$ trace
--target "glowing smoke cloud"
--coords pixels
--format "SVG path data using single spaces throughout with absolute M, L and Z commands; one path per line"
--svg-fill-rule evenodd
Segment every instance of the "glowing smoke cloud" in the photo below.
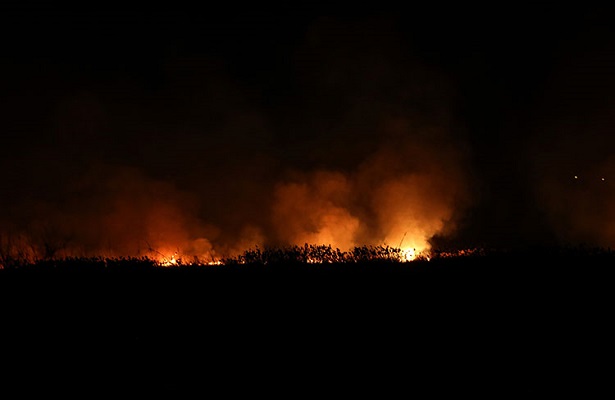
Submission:
M 301 180 L 280 185 L 277 190 L 273 210 L 278 236 L 287 239 L 289 244 L 328 244 L 346 251 L 354 246 L 369 245 L 384 245 L 422 252 L 430 249 L 429 241 L 434 235 L 451 232 L 455 226 L 454 216 L 469 204 L 468 179 L 463 167 L 464 160 L 463 153 L 447 135 L 434 129 L 424 132 L 412 132 L 413 127 L 406 123 L 393 124 L 394 143 L 383 142 L 373 155 L 365 160 L 351 173 L 317 171 Z M 400 135 L 399 129 L 408 130 Z
M 0 219 L 4 234 L 28 243 L 36 257 L 87 256 L 148 256 L 160 259 L 215 260 L 258 246 L 297 244 L 326 244 L 343 249 L 365 245 L 387 245 L 420 251 L 429 249 L 431 237 L 454 232 L 456 219 L 472 201 L 469 188 L 467 150 L 452 118 L 449 82 L 401 50 L 395 33 L 385 21 L 346 23 L 325 18 L 313 24 L 291 59 L 293 93 L 269 106 L 267 101 L 252 101 L 255 93 L 216 68 L 219 63 L 197 57 L 167 63 L 163 70 L 169 74 L 153 97 L 121 86 L 117 93 L 93 88 L 86 97 L 67 103 L 68 112 L 58 114 L 60 138 L 12 159 L 31 169 L 10 176 L 15 199 L 4 199 Z

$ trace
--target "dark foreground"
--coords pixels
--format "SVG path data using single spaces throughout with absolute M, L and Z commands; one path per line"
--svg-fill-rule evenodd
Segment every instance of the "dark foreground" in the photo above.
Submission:
M 0 271 L 2 322 L 0 334 L 3 372 L 0 378 L 3 389 L 17 389 L 21 395 L 57 394 L 89 398 L 95 395 L 181 398 L 215 396 L 262 396 L 283 398 L 363 395 L 370 398 L 453 395 L 465 395 L 491 397 L 539 395 L 607 396 L 612 393 L 614 276 L 615 255 L 609 253 L 537 251 L 451 258 L 405 264 L 375 263 L 331 265 L 249 265 L 213 267 L 150 268 L 132 264 L 124 268 L 92 268 L 78 263 Z

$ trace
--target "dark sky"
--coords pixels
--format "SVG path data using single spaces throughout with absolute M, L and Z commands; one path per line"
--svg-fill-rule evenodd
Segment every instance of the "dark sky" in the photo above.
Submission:
M 227 245 L 241 236 L 252 237 L 246 243 L 279 243 L 310 231 L 341 237 L 326 224 L 344 225 L 358 241 L 396 240 L 407 228 L 390 228 L 385 218 L 414 218 L 412 212 L 381 213 L 381 204 L 414 204 L 416 210 L 433 201 L 440 210 L 422 224 L 421 232 L 454 238 L 460 244 L 495 244 L 557 240 L 609 243 L 614 239 L 611 179 L 615 180 L 613 150 L 615 67 L 615 35 L 611 10 L 589 6 L 534 2 L 530 5 L 423 5 L 394 9 L 310 3 L 279 8 L 261 6 L 241 9 L 233 5 L 109 9 L 92 7 L 3 6 L 0 22 L 3 47 L 0 56 L 0 202 L 5 230 L 28 232 L 40 230 L 59 232 L 75 242 L 90 237 L 81 247 L 91 249 L 123 229 L 114 220 L 131 213 L 134 226 L 161 213 L 199 227 L 177 229 L 179 236 Z M 292 215 L 304 213 L 303 202 L 333 209 L 311 209 L 308 220 L 289 223 Z M 426 187 L 420 201 L 406 186 Z M 151 238 L 151 223 L 135 230 Z M 88 233 L 74 226 L 89 225 Z

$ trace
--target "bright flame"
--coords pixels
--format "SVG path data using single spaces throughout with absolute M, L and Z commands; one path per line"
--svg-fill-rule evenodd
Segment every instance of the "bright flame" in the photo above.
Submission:
M 159 259 L 159 265 L 162 266 L 168 267 L 172 266 L 176 266 L 178 264 L 178 260 L 176 258 L 177 253 L 175 253 L 169 258 L 167 258 L 163 256 L 162 259 Z
M 181 256 L 176 251 L 172 256 L 168 257 L 164 256 L 164 254 L 158 254 L 158 257 L 156 259 L 158 265 L 164 267 L 170 267 L 184 265 L 185 263 Z M 214 266 L 223 265 L 222 260 L 216 258 L 212 258 L 211 261 L 200 261 L 204 259 L 194 256 L 194 261 L 188 264 L 205 266 L 204 265 L 210 266 Z
M 402 248 L 402 261 L 406 262 L 413 261 L 416 257 L 416 249 L 412 248 Z

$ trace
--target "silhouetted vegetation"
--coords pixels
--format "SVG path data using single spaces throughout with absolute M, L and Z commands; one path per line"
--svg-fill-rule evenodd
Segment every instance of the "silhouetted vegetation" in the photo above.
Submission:
M 482 261 L 505 261 L 518 262 L 520 266 L 530 262 L 534 264 L 558 264 L 588 261 L 615 261 L 615 252 L 609 248 L 580 246 L 540 247 L 517 249 L 485 249 L 481 248 L 454 250 L 442 250 L 434 249 L 423 254 L 409 255 L 402 249 L 388 246 L 363 246 L 345 251 L 325 245 L 312 245 L 306 244 L 302 246 L 272 247 L 250 249 L 237 256 L 225 258 L 216 263 L 201 262 L 196 257 L 189 260 L 178 258 L 171 264 L 149 257 L 46 257 L 34 259 L 17 250 L 5 251 L 0 250 L 0 270 L 59 271 L 122 271 L 179 270 L 197 269 L 212 270 L 217 269 L 262 266 L 337 266 L 345 264 L 358 265 L 393 265 L 402 264 L 407 267 L 412 267 L 427 263 L 434 265 L 444 263 L 448 260 L 462 260 L 466 264 L 473 260 Z
M 252 249 L 217 266 L 178 261 L 171 267 L 149 258 L 79 258 L 43 259 L 25 263 L 10 261 L 0 272 L 4 327 L 0 332 L 4 352 L 14 350 L 9 367 L 19 360 L 61 360 L 72 357 L 71 372 L 79 378 L 67 383 L 62 369 L 50 363 L 42 373 L 20 375 L 31 386 L 48 377 L 46 384 L 75 387 L 86 394 L 104 388 L 114 393 L 128 389 L 136 393 L 176 395 L 178 390 L 202 391 L 217 383 L 225 387 L 270 385 L 272 374 L 278 381 L 322 391 L 333 387 L 363 391 L 362 381 L 374 383 L 374 397 L 381 393 L 383 383 L 399 392 L 518 394 L 587 393 L 587 385 L 573 384 L 581 371 L 601 371 L 592 365 L 594 354 L 603 354 L 613 340 L 609 317 L 613 300 L 615 253 L 609 249 L 578 246 L 516 249 L 482 249 L 435 251 L 404 263 L 402 250 L 386 247 L 359 247 L 347 253 L 327 246 Z M 562 386 L 561 377 L 567 377 L 567 386 Z
M 292 246 L 280 248 L 251 249 L 236 257 L 224 259 L 223 264 L 233 265 L 242 264 L 260 264 L 264 265 L 269 264 L 282 264 L 286 263 L 301 264 L 328 264 L 349 263 L 370 262 L 375 261 L 404 262 L 409 260 L 402 249 L 385 246 L 366 246 L 356 247 L 350 251 L 345 251 L 325 245 L 312 245 L 306 244 L 303 246 Z M 421 255 L 418 259 L 424 258 Z

